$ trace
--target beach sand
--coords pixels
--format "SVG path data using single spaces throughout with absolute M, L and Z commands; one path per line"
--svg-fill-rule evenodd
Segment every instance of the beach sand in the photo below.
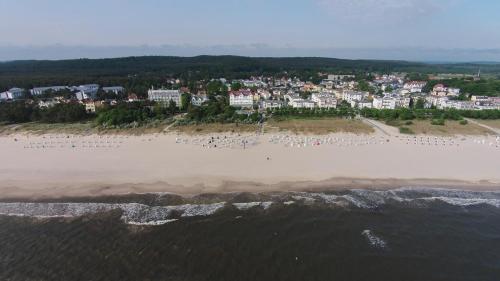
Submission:
M 318 146 L 314 136 L 307 136 L 306 146 L 275 141 L 286 138 L 286 134 L 272 135 L 247 136 L 255 145 L 248 144 L 241 148 L 241 138 L 227 134 L 212 135 L 221 139 L 225 137 L 238 139 L 232 148 L 208 148 L 193 136 L 182 136 L 174 134 L 161 134 L 137 136 L 87 136 L 45 135 L 41 136 L 19 135 L 0 138 L 0 198 L 28 197 L 95 196 L 114 194 L 155 192 L 170 192 L 180 194 L 244 191 L 252 192 L 346 188 L 390 188 L 406 186 L 457 187 L 471 189 L 500 189 L 500 154 L 499 139 L 494 136 L 440 138 L 420 136 L 391 135 L 378 131 L 370 135 L 337 134 L 315 137 L 322 142 Z M 306 137 L 289 135 L 296 140 Z M 328 137 L 330 143 L 325 143 Z

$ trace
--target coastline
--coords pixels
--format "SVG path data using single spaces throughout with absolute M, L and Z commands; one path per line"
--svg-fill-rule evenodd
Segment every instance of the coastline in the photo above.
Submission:
M 118 196 L 140 194 L 168 193 L 185 197 L 190 197 L 202 194 L 254 193 L 293 192 L 317 192 L 342 191 L 355 189 L 376 190 L 388 190 L 402 188 L 418 188 L 451 189 L 470 191 L 500 191 L 500 183 L 496 182 L 481 181 L 477 182 L 446 179 L 398 179 L 394 178 L 382 179 L 356 178 L 332 178 L 324 181 L 306 181 L 284 182 L 269 184 L 254 182 L 241 182 L 227 181 L 215 186 L 207 186 L 200 184 L 191 186 L 181 185 L 174 185 L 163 182 L 150 183 L 112 184 L 99 183 L 85 184 L 69 184 L 54 185 L 48 188 L 23 188 L 13 185 L 0 184 L 0 201 L 10 201 L 14 199 L 23 201 L 30 200 L 72 198 L 95 198 L 103 196 Z

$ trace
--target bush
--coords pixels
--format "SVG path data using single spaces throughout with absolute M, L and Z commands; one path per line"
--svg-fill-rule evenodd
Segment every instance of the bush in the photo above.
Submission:
M 414 123 L 412 121 L 409 121 L 405 122 L 405 125 L 411 125 Z
M 395 119 L 387 119 L 385 123 L 390 126 L 394 126 L 396 127 L 400 125 L 400 124 L 399 120 Z
M 400 127 L 399 130 L 401 134 L 414 134 L 414 133 L 410 128 L 406 127 Z
M 458 123 L 460 123 L 460 125 L 467 125 L 468 123 L 468 121 L 466 120 L 462 120 Z
M 442 118 L 438 119 L 433 119 L 431 122 L 432 125 L 443 126 L 445 125 L 445 120 Z

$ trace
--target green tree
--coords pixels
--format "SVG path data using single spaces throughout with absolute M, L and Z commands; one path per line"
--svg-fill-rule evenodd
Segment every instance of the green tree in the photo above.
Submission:
M 425 107 L 425 100 L 422 98 L 418 98 L 414 106 L 415 109 L 424 109 Z
M 231 86 L 231 90 L 233 91 L 237 91 L 241 89 L 244 86 L 241 83 L 237 82 L 233 82 Z
M 186 93 L 185 93 L 181 95 L 181 103 L 180 108 L 182 111 L 186 111 L 191 104 L 191 95 Z

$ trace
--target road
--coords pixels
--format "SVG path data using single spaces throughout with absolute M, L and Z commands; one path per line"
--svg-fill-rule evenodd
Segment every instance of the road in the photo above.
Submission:
M 500 129 L 497 129 L 478 122 L 472 119 L 466 118 L 464 119 L 471 123 L 487 129 L 492 131 L 496 133 L 494 134 L 500 135 Z
M 390 127 L 380 122 L 362 117 L 360 117 L 361 120 L 372 127 L 376 130 L 381 132 L 386 135 L 389 136 L 393 135 L 398 134 L 397 129 L 395 128 Z

